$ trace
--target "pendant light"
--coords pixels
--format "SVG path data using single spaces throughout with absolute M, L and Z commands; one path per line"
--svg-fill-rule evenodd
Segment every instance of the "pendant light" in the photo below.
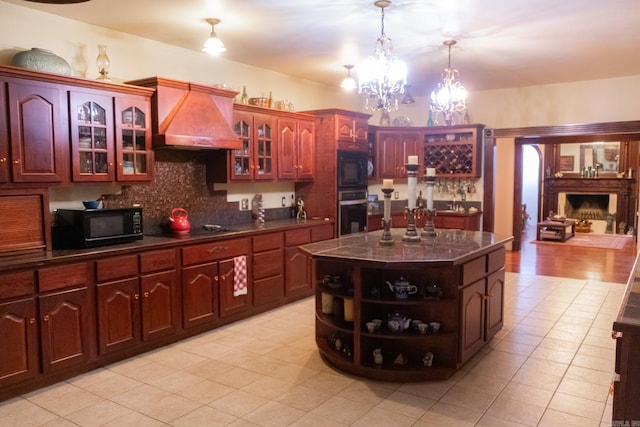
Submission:
M 357 87 L 357 83 L 356 82 L 351 75 L 350 72 L 353 67 L 353 65 L 344 65 L 348 72 L 347 77 L 344 78 L 340 86 L 344 89 L 348 91 L 350 91 L 356 88 Z
M 222 41 L 218 37 L 215 32 L 215 25 L 221 22 L 219 19 L 213 18 L 209 18 L 205 20 L 211 25 L 211 32 L 209 38 L 205 42 L 202 51 L 212 55 L 216 55 L 226 51 L 226 49 Z

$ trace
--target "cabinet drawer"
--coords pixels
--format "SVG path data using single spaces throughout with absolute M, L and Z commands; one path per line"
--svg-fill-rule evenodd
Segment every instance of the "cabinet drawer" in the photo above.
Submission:
M 463 271 L 462 275 L 463 285 L 464 286 L 468 285 L 484 277 L 485 276 L 486 260 L 486 256 L 482 256 L 478 258 L 473 260 L 466 263 L 462 267 Z
M 171 249 L 161 250 L 147 252 L 140 254 L 140 273 L 147 273 L 171 269 L 175 268 L 176 259 L 175 254 L 175 250 Z
M 276 250 L 254 254 L 252 258 L 253 259 L 252 268 L 254 281 L 255 280 L 261 279 L 272 276 L 282 274 L 283 270 L 283 249 L 278 249 Z
M 319 226 L 313 227 L 311 230 L 311 234 L 312 242 L 314 242 L 331 239 L 334 237 L 334 228 L 333 224 L 327 224 Z
M 137 255 L 128 255 L 124 256 L 114 257 L 96 261 L 96 278 L 98 282 L 102 282 L 134 276 L 138 274 L 138 259 Z
M 3 274 L 0 275 L 0 299 L 10 298 L 15 297 L 33 294 L 35 291 L 35 276 L 33 270 L 13 273 Z
M 202 263 L 214 260 L 223 259 L 249 253 L 249 239 L 234 239 L 236 240 L 219 241 L 182 248 L 182 261 L 184 266 Z
M 290 230 L 285 232 L 285 242 L 286 246 L 296 246 L 309 243 L 311 242 L 311 235 L 310 228 L 300 228 L 302 229 Z
M 274 249 L 278 249 L 283 247 L 283 243 L 284 239 L 283 233 L 273 233 L 252 237 L 253 251 L 254 253 L 266 251 Z
M 504 247 L 502 247 L 495 251 L 488 254 L 487 257 L 487 273 L 491 273 L 500 269 L 504 267 L 505 261 L 505 255 L 506 251 Z
M 38 287 L 41 292 L 83 285 L 87 284 L 88 278 L 88 267 L 87 263 L 77 263 L 75 264 L 69 264 L 46 268 L 38 270 Z

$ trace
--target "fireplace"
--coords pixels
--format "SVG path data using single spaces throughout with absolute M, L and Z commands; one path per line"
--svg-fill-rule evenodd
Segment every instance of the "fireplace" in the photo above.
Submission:
M 579 220 L 606 220 L 609 209 L 609 204 L 610 194 L 566 194 L 566 197 L 564 207 L 564 212 L 567 217 Z
M 619 233 L 618 225 L 625 224 L 625 229 L 636 226 L 636 212 L 637 196 L 633 179 L 623 178 L 603 178 L 587 179 L 581 178 L 549 177 L 544 180 L 544 190 L 542 204 L 543 219 L 551 211 L 578 220 L 583 219 L 592 222 L 592 233 L 606 233 L 607 214 L 615 214 L 612 233 Z
M 558 192 L 558 213 L 574 220 L 586 220 L 592 223 L 591 228 L 593 233 L 605 234 L 607 226 L 607 215 L 611 213 L 616 213 L 617 197 L 617 193 L 586 193 Z M 616 222 L 614 217 L 612 229 L 615 234 L 616 227 Z

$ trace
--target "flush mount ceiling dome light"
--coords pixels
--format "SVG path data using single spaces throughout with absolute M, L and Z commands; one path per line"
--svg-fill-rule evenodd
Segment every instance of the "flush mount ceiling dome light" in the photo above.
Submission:
M 391 38 L 387 37 L 384 30 L 384 9 L 390 5 L 392 1 L 384 0 L 378 0 L 373 4 L 381 9 L 381 36 L 376 40 L 374 56 L 369 57 L 359 68 L 359 93 L 365 94 L 365 108 L 373 112 L 379 110 L 393 111 L 398 109 L 398 95 L 403 94 L 406 83 L 407 69 L 404 63 L 391 54 L 393 49 Z
M 438 83 L 437 87 L 431 94 L 431 110 L 435 113 L 440 113 L 444 115 L 444 120 L 446 125 L 454 124 L 454 116 L 463 112 L 466 108 L 467 91 L 461 83 L 457 81 L 458 75 L 458 70 L 451 68 L 451 47 L 458 43 L 454 40 L 446 40 L 443 44 L 448 47 L 448 66 L 442 74 L 443 82 Z
M 344 89 L 348 91 L 350 91 L 356 88 L 357 87 L 357 83 L 356 82 L 353 78 L 350 73 L 352 68 L 353 68 L 353 65 L 344 65 L 344 66 L 348 71 L 347 77 L 344 78 L 340 86 Z
M 225 51 L 227 51 L 222 41 L 218 37 L 215 32 L 215 25 L 221 22 L 219 19 L 213 18 L 209 18 L 205 20 L 211 25 L 211 32 L 209 38 L 205 42 L 202 51 L 211 54 L 216 55 Z

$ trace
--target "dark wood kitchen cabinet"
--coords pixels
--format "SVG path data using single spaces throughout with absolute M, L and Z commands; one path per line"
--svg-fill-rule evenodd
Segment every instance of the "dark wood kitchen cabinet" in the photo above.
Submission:
M 120 181 L 151 181 L 153 176 L 153 156 L 151 132 L 150 101 L 147 97 L 129 95 L 115 97 L 116 153 L 116 178 Z
M 505 273 L 504 266 L 505 249 L 501 248 L 484 256 L 468 262 L 462 266 L 462 286 L 460 290 L 460 319 L 461 325 L 459 362 L 464 363 L 489 341 L 503 327 L 503 310 Z
M 297 248 L 299 245 L 303 245 L 311 242 L 311 230 L 307 228 L 285 231 L 285 295 L 288 296 L 306 292 L 312 290 L 311 275 L 311 258 L 306 254 Z
M 241 149 L 230 150 L 228 154 L 229 163 L 228 168 L 228 180 L 233 181 L 260 180 L 272 180 L 276 178 L 276 124 L 273 116 L 266 114 L 243 111 L 234 111 L 234 131 L 242 141 Z
M 251 290 L 248 285 L 247 294 L 234 296 L 235 264 L 235 257 L 248 256 L 250 248 L 249 238 L 219 241 L 182 248 L 182 300 L 183 324 L 184 328 L 215 322 L 221 316 L 226 316 L 250 309 Z M 247 285 L 252 282 L 247 269 Z
M 35 276 L 33 271 L 19 271 L 0 274 L 0 336 L 0 364 L 0 387 L 34 378 L 39 374 L 39 352 L 37 318 L 38 320 L 35 292 Z
M 291 179 L 294 180 L 312 180 L 314 176 L 314 166 L 315 162 L 314 151 L 314 124 L 312 120 L 306 120 L 287 118 L 278 118 L 278 179 L 283 180 Z
M 284 232 L 277 232 L 252 237 L 252 260 L 251 264 L 253 280 L 253 303 L 254 307 L 260 307 L 271 304 L 278 304 L 284 296 Z
M 318 117 L 316 124 L 319 132 L 322 132 L 323 137 L 329 137 L 334 141 L 335 145 L 334 150 L 360 151 L 368 151 L 368 121 L 371 116 L 370 114 L 363 113 L 339 109 L 325 109 L 321 110 L 306 111 Z
M 95 324 L 93 320 L 95 315 L 94 306 L 90 296 L 88 266 L 86 262 L 82 262 L 42 268 L 37 271 L 39 296 L 38 300 L 40 320 L 41 356 L 42 369 L 45 374 L 83 364 L 95 355 Z
M 1 100 L 8 105 L 8 127 L 9 133 L 8 144 L 10 157 L 2 156 L 10 165 L 10 181 L 16 183 L 59 183 L 65 181 L 67 174 L 68 152 L 68 117 L 66 111 L 66 92 L 62 86 L 52 83 L 11 78 L 4 78 L 0 69 L 0 82 L 6 89 L 6 100 Z M 0 145 L 3 145 L 2 139 L 5 132 L 0 132 Z M 0 150 L 6 152 L 6 147 Z
M 418 156 L 418 163 L 422 166 L 424 157 L 420 132 L 405 130 L 388 130 L 383 128 L 376 131 L 376 160 L 377 164 L 375 168 L 377 178 L 401 178 L 406 177 L 406 173 L 405 166 L 408 161 L 408 156 L 414 155 Z M 424 175 L 424 168 L 420 167 L 418 171 L 418 176 Z
M 103 181 L 109 182 L 115 180 L 115 170 L 114 157 L 115 153 L 113 97 L 102 93 L 77 90 L 71 90 L 69 94 L 69 110 L 71 135 L 71 152 L 72 180 L 78 182 L 86 181 L 90 182 Z
M 107 258 L 96 261 L 98 327 L 99 350 L 101 354 L 117 351 L 137 345 L 141 342 L 170 335 L 176 332 L 179 324 L 178 286 L 175 249 L 152 251 L 116 257 Z

